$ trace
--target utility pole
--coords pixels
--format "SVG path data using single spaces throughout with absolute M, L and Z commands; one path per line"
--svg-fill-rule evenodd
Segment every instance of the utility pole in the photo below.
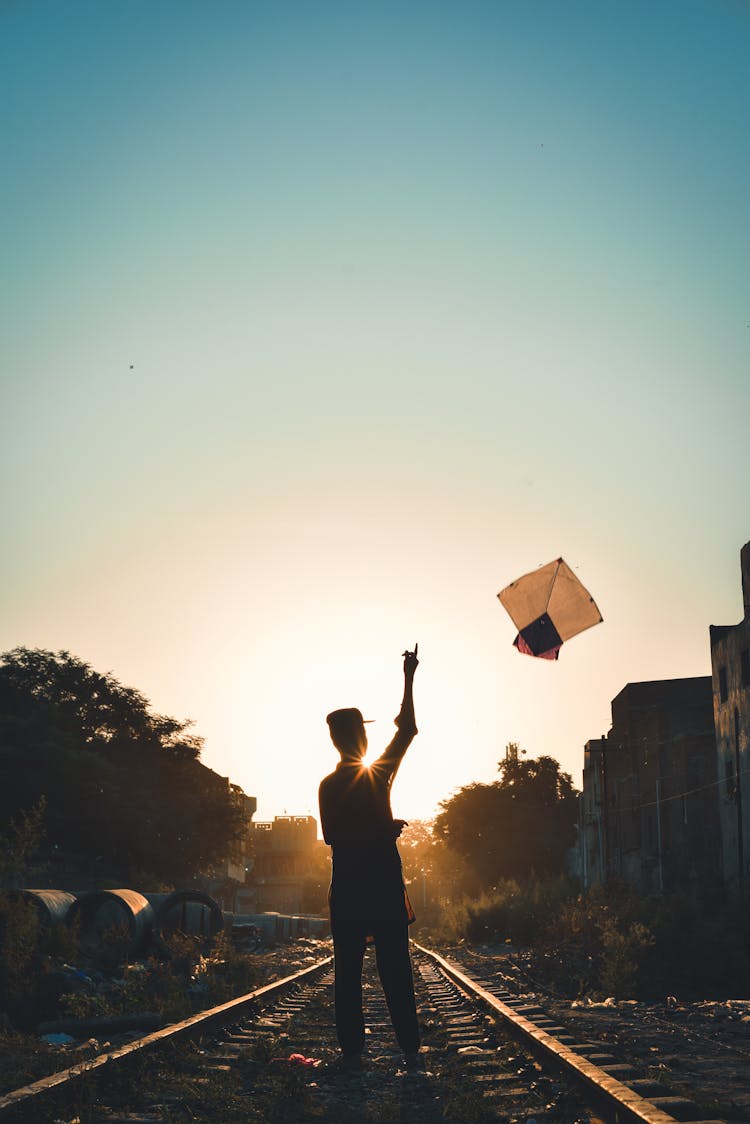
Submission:
M 661 798 L 661 790 L 662 778 L 657 776 L 656 783 L 656 805 L 657 839 L 658 875 L 659 893 L 663 894 L 664 889 L 663 866 L 662 843 L 661 820 L 661 812 L 660 808 Z
M 738 886 L 740 897 L 744 897 L 744 859 L 743 826 L 742 791 L 741 774 L 740 740 L 739 717 L 738 707 L 734 707 L 734 716 L 735 763 L 736 771 L 736 794 L 737 824 L 738 868 Z
M 607 774 L 606 750 L 607 736 L 602 734 L 601 743 L 601 767 L 602 789 L 602 812 L 604 844 L 604 858 L 603 881 L 606 885 L 609 880 L 610 860 L 609 808 Z

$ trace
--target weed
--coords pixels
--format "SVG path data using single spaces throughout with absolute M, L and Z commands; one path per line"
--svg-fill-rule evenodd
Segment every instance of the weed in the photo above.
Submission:
M 600 986 L 605 993 L 617 999 L 629 997 L 636 993 L 637 977 L 643 950 L 654 944 L 653 933 L 643 924 L 634 920 L 622 927 L 619 919 L 611 915 L 604 917 L 601 923 L 601 940 L 602 948 L 600 974 Z
M 211 956 L 206 960 L 205 969 L 206 980 L 214 1002 L 219 1003 L 248 992 L 253 989 L 257 981 L 258 975 L 254 962 L 250 956 L 235 949 L 228 933 L 222 932 L 215 937 Z

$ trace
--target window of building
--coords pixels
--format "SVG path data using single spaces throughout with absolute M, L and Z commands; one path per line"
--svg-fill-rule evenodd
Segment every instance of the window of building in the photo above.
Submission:
M 750 649 L 746 648 L 741 650 L 741 683 L 743 687 L 750 686 Z
M 727 671 L 725 665 L 719 668 L 719 686 L 720 702 L 727 702 L 728 697 Z

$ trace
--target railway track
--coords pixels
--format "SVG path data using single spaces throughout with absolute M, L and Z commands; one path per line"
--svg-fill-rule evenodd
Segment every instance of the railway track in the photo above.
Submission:
M 522 996 L 528 1006 L 542 1007 L 545 1016 L 566 1027 L 566 1031 L 578 1040 L 591 1039 L 614 1058 L 625 1081 L 658 1103 L 667 1103 L 663 1098 L 672 1098 L 672 1111 L 679 1116 L 679 1100 L 692 1101 L 705 1106 L 701 1114 L 741 1122 L 750 1121 L 750 1001 L 737 1001 L 682 1003 L 670 995 L 660 1003 L 567 1001 L 551 993 L 511 956 L 488 955 L 480 950 L 462 949 L 458 954 L 465 971 L 494 990 Z M 688 1117 L 697 1111 L 694 1103 L 683 1107 Z
M 422 946 L 413 945 L 415 983 L 423 1034 L 425 1071 L 411 1075 L 400 1070 L 400 1058 L 371 954 L 366 957 L 364 991 L 368 1038 L 367 1062 L 361 1075 L 337 1071 L 332 1005 L 333 966 L 331 956 L 242 997 L 140 1039 L 117 1045 L 89 1060 L 0 1097 L 0 1119 L 45 1124 L 163 1124 L 167 1122 L 264 1122 L 333 1121 L 345 1123 L 407 1121 L 416 1124 L 504 1121 L 543 1124 L 597 1124 L 601 1121 L 671 1124 L 675 1120 L 711 1120 L 695 1099 L 671 1090 L 633 1057 L 623 1061 L 617 1046 L 589 1036 L 582 1026 L 564 1025 L 494 958 L 477 958 L 470 971 Z

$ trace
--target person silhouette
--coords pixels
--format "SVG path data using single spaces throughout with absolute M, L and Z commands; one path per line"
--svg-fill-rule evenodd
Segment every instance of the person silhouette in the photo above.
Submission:
M 400 711 L 395 720 L 397 732 L 381 756 L 368 767 L 362 762 L 368 746 L 364 717 L 358 708 L 344 708 L 329 713 L 326 719 L 332 742 L 342 756 L 339 765 L 319 785 L 319 805 L 323 838 L 332 848 L 332 876 L 329 899 L 335 968 L 334 996 L 336 1028 L 344 1069 L 361 1069 L 365 1035 L 362 1001 L 362 969 L 366 945 L 374 941 L 377 968 L 395 1032 L 407 1069 L 418 1069 L 420 1038 L 408 941 L 408 925 L 415 919 L 404 885 L 401 863 L 396 841 L 406 823 L 393 818 L 390 803 L 390 788 L 399 766 L 417 731 L 413 698 L 413 679 L 418 664 L 416 644 L 413 652 L 404 652 L 404 693 Z

